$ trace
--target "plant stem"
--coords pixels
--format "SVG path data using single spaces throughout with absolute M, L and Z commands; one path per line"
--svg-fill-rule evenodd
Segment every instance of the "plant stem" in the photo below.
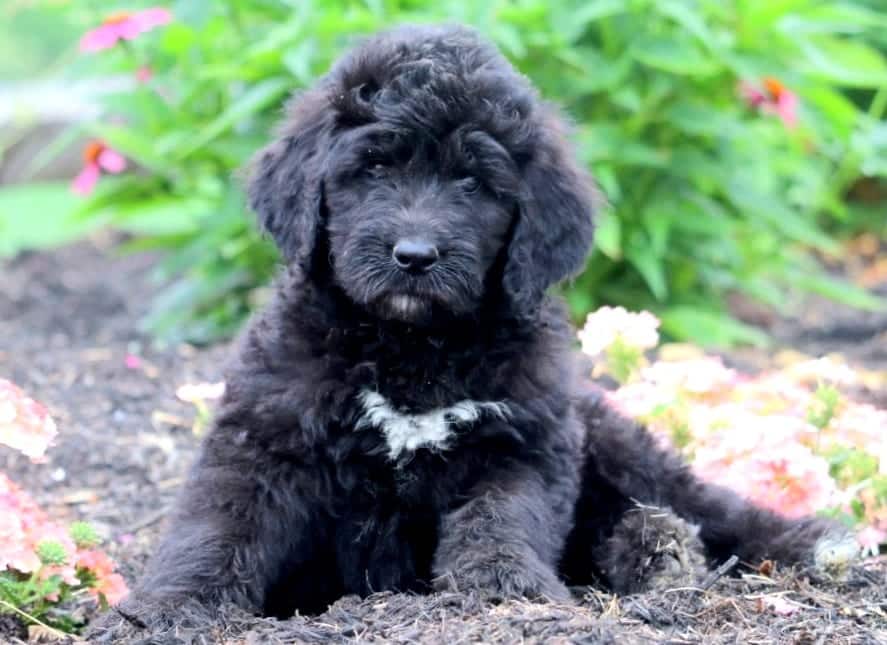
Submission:
M 34 616 L 31 615 L 5 600 L 0 599 L 0 604 L 20 615 L 27 620 L 43 627 L 51 632 L 59 639 L 65 639 L 71 636 L 71 635 L 50 626 Z

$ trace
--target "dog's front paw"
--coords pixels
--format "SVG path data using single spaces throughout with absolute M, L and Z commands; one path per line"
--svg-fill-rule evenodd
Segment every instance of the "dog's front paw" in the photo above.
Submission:
M 435 590 L 441 591 L 476 592 L 493 599 L 508 599 L 525 598 L 535 600 L 566 601 L 570 597 L 567 588 L 557 577 L 553 569 L 545 565 L 533 553 L 524 553 L 503 547 L 486 554 L 473 553 L 463 553 L 449 566 L 443 565 L 436 568 L 438 574 L 434 581 Z
M 673 588 L 698 584 L 706 573 L 704 547 L 698 536 L 698 527 L 689 524 L 668 509 L 655 507 L 639 506 L 628 511 L 615 528 L 613 534 L 603 547 L 598 559 L 614 590 L 620 593 L 634 593 L 654 589 Z
M 166 601 L 135 594 L 123 601 L 119 606 L 112 608 L 92 621 L 87 628 L 85 637 L 89 643 L 140 643 L 145 644 L 162 643 L 170 645 L 187 645 L 204 642 L 201 636 L 209 631 L 215 617 L 210 609 L 194 601 Z

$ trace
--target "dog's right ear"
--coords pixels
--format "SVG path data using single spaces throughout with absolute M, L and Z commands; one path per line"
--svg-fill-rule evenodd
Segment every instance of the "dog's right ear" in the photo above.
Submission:
M 328 147 L 327 143 L 331 127 L 329 104 L 325 91 L 317 89 L 297 97 L 288 106 L 286 119 L 281 130 L 279 139 L 262 150 L 254 158 L 250 167 L 248 185 L 248 197 L 250 206 L 257 215 L 260 227 L 272 237 L 287 262 L 297 264 L 308 272 L 320 225 L 322 202 L 322 187 Z

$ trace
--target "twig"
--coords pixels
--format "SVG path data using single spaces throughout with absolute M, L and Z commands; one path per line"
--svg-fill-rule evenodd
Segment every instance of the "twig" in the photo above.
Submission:
M 137 628 L 144 630 L 148 629 L 148 625 L 138 617 L 123 610 L 118 607 L 114 607 L 113 610 L 125 620 Z
M 126 528 L 124 532 L 129 533 L 134 533 L 151 525 L 163 519 L 169 510 L 169 507 L 163 507 L 158 510 L 153 512 Z
M 701 590 L 705 591 L 709 589 L 722 577 L 732 570 L 739 562 L 739 557 L 734 554 L 712 572 L 706 579 L 701 586 Z
M 37 618 L 20 609 L 8 601 L 0 599 L 0 603 L 4 606 L 28 620 L 48 630 L 52 633 L 59 639 L 76 638 L 73 634 L 68 634 L 50 626 Z

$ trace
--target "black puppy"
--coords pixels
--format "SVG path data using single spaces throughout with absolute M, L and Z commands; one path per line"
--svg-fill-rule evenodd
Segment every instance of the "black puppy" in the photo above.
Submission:
M 320 611 L 343 594 L 447 587 L 504 596 L 566 598 L 565 582 L 601 581 L 623 592 L 693 577 L 705 562 L 736 554 L 750 563 L 768 556 L 787 563 L 840 562 L 851 556 L 844 534 L 822 520 L 789 521 L 697 480 L 677 458 L 657 448 L 649 435 L 605 406 L 601 394 L 574 374 L 573 333 L 560 304 L 544 292 L 582 268 L 592 239 L 596 191 L 569 148 L 562 120 L 492 46 L 464 27 L 405 27 L 374 37 L 342 59 L 318 85 L 293 101 L 278 140 L 256 157 L 249 189 L 250 203 L 288 261 L 271 302 L 248 326 L 227 376 L 227 391 L 171 523 L 169 533 L 122 613 L 152 629 L 170 623 L 185 598 L 209 610 L 227 602 L 271 616 Z M 115 625 L 107 624 L 95 633 L 113 634 Z

